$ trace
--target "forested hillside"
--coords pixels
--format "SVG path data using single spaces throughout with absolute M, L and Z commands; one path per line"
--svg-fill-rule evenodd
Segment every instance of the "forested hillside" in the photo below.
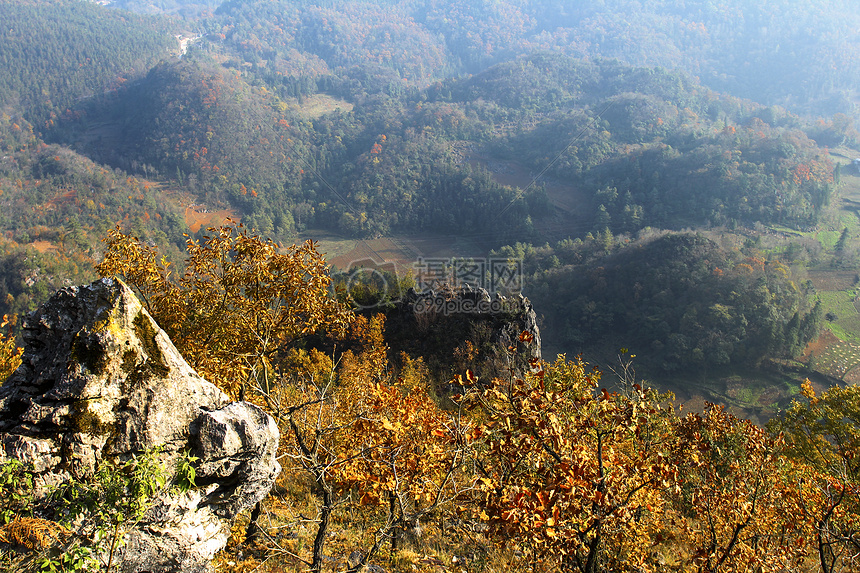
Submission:
M 0 45 L 4 46 L 0 52 L 0 108 L 10 107 L 27 113 L 28 119 L 38 123 L 38 129 L 49 129 L 57 118 L 83 99 L 120 88 L 126 81 L 142 76 L 153 64 L 179 51 L 172 26 L 167 21 L 108 11 L 91 3 L 72 0 L 53 0 L 49 2 L 30 0 L 1 0 L 0 5 Z
M 435 119 L 431 111 L 415 110 L 415 102 L 369 97 L 348 114 L 336 112 L 313 120 L 301 117 L 265 88 L 256 88 L 207 61 L 188 59 L 155 68 L 142 82 L 126 91 L 110 111 L 119 137 L 104 147 L 94 140 L 83 151 L 107 162 L 130 169 L 133 163 L 152 165 L 162 176 L 175 177 L 208 201 L 230 205 L 245 216 L 250 225 L 264 233 L 286 239 L 306 227 L 322 226 L 357 236 L 377 236 L 394 231 L 433 229 L 451 231 L 468 226 L 476 230 L 496 231 L 499 240 L 511 240 L 524 231 L 521 220 L 528 211 L 519 204 L 501 223 L 483 218 L 485 211 L 497 211 L 515 199 L 515 191 L 495 183 L 485 171 L 473 173 L 452 155 L 451 144 L 459 134 L 424 128 Z M 88 120 L 104 119 L 104 107 L 87 111 Z M 463 125 L 463 129 L 482 129 L 482 125 Z
M 175 178 L 211 202 L 230 205 L 263 233 L 284 238 L 307 227 L 323 227 L 360 237 L 429 230 L 471 230 L 497 242 L 536 239 L 532 221 L 548 215 L 549 203 L 542 180 L 518 192 L 497 183 L 486 167 L 469 160 L 478 153 L 523 166 L 531 172 L 575 187 L 582 198 L 576 223 L 557 232 L 574 235 L 587 231 L 635 232 L 645 226 L 676 228 L 699 225 L 750 225 L 758 221 L 800 227 L 814 226 L 834 189 L 834 166 L 825 152 L 809 139 L 799 118 L 711 92 L 683 74 L 629 67 L 608 61 L 588 62 L 545 53 L 501 64 L 471 78 L 450 81 L 395 96 L 366 92 L 364 85 L 344 85 L 332 92 L 354 102 L 351 113 L 337 112 L 308 119 L 264 87 L 254 87 L 205 58 L 161 64 L 136 85 L 82 112 L 87 123 L 113 122 L 114 138 L 90 139 L 79 149 L 97 160 L 126 169 L 148 164 L 163 176 Z M 86 126 L 72 122 L 62 126 L 67 132 Z
M 9 100 L 3 178 L 7 237 L 16 244 L 90 256 L 99 254 L 98 238 L 116 223 L 177 256 L 183 232 L 203 233 L 207 224 L 229 217 L 283 243 L 316 228 L 359 239 L 426 233 L 462 235 L 488 249 L 516 243 L 541 244 L 592 237 L 604 247 L 646 229 L 735 228 L 775 225 L 807 232 L 819 225 L 839 182 L 839 172 L 824 146 L 854 141 L 857 135 L 848 116 L 818 121 L 713 91 L 684 71 L 632 66 L 610 58 L 615 40 L 595 41 L 597 29 L 615 30 L 622 15 L 630 23 L 628 33 L 651 39 L 628 62 L 651 63 L 669 52 L 668 22 L 701 21 L 710 34 L 744 35 L 743 29 L 715 24 L 728 14 L 668 7 L 659 2 L 574 9 L 533 2 L 457 5 L 415 2 L 230 2 L 182 24 L 87 4 L 3 4 L 17 18 L 30 17 L 31 27 L 66 14 L 64 25 L 74 28 L 78 10 L 93 17 L 63 50 L 86 57 L 93 34 L 116 38 L 117 48 L 99 69 L 124 68 L 128 81 L 96 87 L 40 65 L 47 81 L 61 81 L 69 108 L 30 128 L 44 113 Z M 604 300 L 583 302 L 577 289 L 589 289 L 556 270 L 552 278 L 534 276 L 530 284 L 560 348 L 575 348 L 625 332 L 628 347 L 648 339 L 659 345 L 643 363 L 669 371 L 758 361 L 770 353 L 792 356 L 800 346 L 762 335 L 759 329 L 789 331 L 793 315 L 810 311 L 803 294 L 792 295 L 766 326 L 720 333 L 721 343 L 681 328 L 678 317 L 657 321 L 659 333 L 630 324 L 622 287 L 603 291 Z M 205 33 L 182 58 L 156 59 L 170 52 L 168 28 Z M 734 285 L 705 274 L 695 281 L 705 299 L 724 306 Z M 694 252 L 683 267 L 711 257 L 721 270 L 741 264 L 733 253 Z M 716 47 L 699 42 L 683 52 L 700 66 L 727 63 L 704 55 Z M 201 3 L 150 4 L 144 11 L 180 13 Z M 591 324 L 580 306 L 598 304 L 601 328 Z M 747 8 L 750 21 L 763 20 L 769 10 Z M 20 311 L 30 302 L 9 301 L 6 310 Z M 5 76 L 23 84 L 26 79 L 12 67 Z M 747 308 L 728 322 L 750 322 Z M 142 5 L 115 3 L 111 7 L 144 10 Z M 586 255 L 582 267 L 606 262 Z M 564 297 L 544 297 L 544 286 Z M 840 7 L 829 4 L 824 12 L 831 17 Z M 148 49 L 138 42 L 141 35 L 154 43 Z
M 718 4 L 619 0 L 582 4 L 528 0 L 469 2 L 408 0 L 379 2 L 258 0 L 225 2 L 216 12 L 217 35 L 255 71 L 296 92 L 309 89 L 315 78 L 346 69 L 374 73 L 381 79 L 385 68 L 391 71 L 386 85 L 395 90 L 400 80 L 420 86 L 448 74 L 475 73 L 524 53 L 547 49 L 582 58 L 597 57 L 611 58 L 633 65 L 679 68 L 699 77 L 707 86 L 770 105 L 778 104 L 826 114 L 852 111 L 857 96 L 856 33 L 860 17 L 848 0 L 790 2 L 786 0 L 754 5 L 738 0 Z M 256 26 L 258 22 L 272 22 L 271 26 Z
M 623 345 L 638 356 L 637 362 L 650 373 L 703 372 L 723 369 L 731 365 L 753 368 L 767 356 L 796 356 L 817 334 L 822 318 L 821 306 L 809 304 L 799 277 L 793 276 L 790 266 L 777 260 L 766 260 L 752 248 L 746 256 L 736 249 L 725 249 L 702 235 L 668 233 L 646 236 L 634 241 L 614 242 L 612 237 L 602 235 L 582 241 L 560 241 L 555 247 L 522 245 L 503 248 L 499 254 L 525 260 L 531 299 L 545 314 L 545 336 L 552 344 L 606 363 Z
M 177 199 L 168 196 L 160 186 L 97 163 L 62 146 L 46 144 L 35 136 L 33 128 L 24 118 L 0 112 L 0 222 L 5 233 L 1 240 L 0 305 L 3 314 L 25 314 L 58 288 L 93 277 L 92 264 L 101 249 L 100 241 L 116 224 L 121 224 L 139 236 L 163 246 L 172 257 L 183 243 L 184 220 Z
M 218 570 L 407 571 L 514 571 L 630 571 L 857 571 L 858 472 L 855 464 L 860 347 L 860 137 L 856 127 L 860 14 L 848 0 L 748 2 L 497 0 L 115 0 L 0 0 L 0 314 L 0 371 L 12 371 L 23 316 L 56 289 L 102 276 L 123 276 L 191 364 L 233 397 L 254 401 L 279 421 L 286 470 L 275 495 L 239 526 Z M 81 486 L 93 502 L 78 520 L 63 521 L 67 495 L 35 510 L 28 502 L 30 469 L 0 463 L 0 569 L 110 570 L 97 551 L 117 548 L 130 517 L 98 510 L 99 485 Z M 493 301 L 504 310 L 489 318 L 458 307 L 465 300 Z M 139 476 L 107 466 L 98 477 L 133 489 Z M 512 288 L 491 285 L 496 272 L 517 274 L 528 301 Z M 416 312 L 412 286 L 441 306 L 439 312 Z M 472 268 L 470 286 L 459 289 L 454 271 Z M 195 457 L 189 452 L 183 471 L 193 487 Z M 646 388 L 643 377 L 657 388 L 677 390 L 679 399 Z M 525 318 L 500 305 L 512 299 Z M 417 274 L 439 270 L 435 284 Z M 540 337 L 548 362 L 536 359 Z M 5 551 L 17 540 L 21 554 Z

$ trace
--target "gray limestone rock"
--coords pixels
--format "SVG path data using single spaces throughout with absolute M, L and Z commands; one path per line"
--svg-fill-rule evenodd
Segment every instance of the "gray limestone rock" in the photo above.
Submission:
M 203 461 L 197 471 L 197 482 L 203 484 L 211 482 L 220 486 L 208 495 L 208 503 L 219 516 L 230 517 L 267 495 L 280 469 L 275 459 L 279 434 L 277 426 L 273 419 L 259 408 L 246 402 L 234 402 L 219 410 L 202 413 L 193 426 L 193 453 Z
M 71 476 L 86 480 L 104 459 L 124 460 L 145 449 L 162 446 L 164 464 L 170 473 L 185 450 L 199 457 L 198 488 L 185 494 L 165 494 L 155 502 L 145 517 L 127 534 L 117 565 L 120 571 L 183 572 L 205 571 L 214 554 L 226 544 L 229 534 L 229 520 L 267 495 L 281 469 L 274 459 L 280 435 L 273 419 L 257 407 L 245 402 L 231 403 L 226 395 L 194 372 L 126 285 L 117 280 L 103 279 L 88 286 L 62 289 L 24 322 L 25 351 L 21 365 L 0 388 L 0 461 L 13 457 L 33 467 L 41 486 L 61 483 Z

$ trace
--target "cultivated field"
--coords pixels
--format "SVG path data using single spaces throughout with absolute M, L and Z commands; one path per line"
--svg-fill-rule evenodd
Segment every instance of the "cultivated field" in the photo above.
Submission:
M 397 273 L 408 273 L 419 259 L 438 258 L 448 259 L 473 257 L 482 258 L 487 255 L 488 248 L 473 238 L 444 235 L 397 236 L 372 239 L 354 239 L 342 237 L 325 231 L 309 230 L 301 234 L 299 241 L 312 240 L 317 243 L 317 250 L 324 254 L 328 262 L 339 270 L 346 270 L 354 266 L 396 269 Z

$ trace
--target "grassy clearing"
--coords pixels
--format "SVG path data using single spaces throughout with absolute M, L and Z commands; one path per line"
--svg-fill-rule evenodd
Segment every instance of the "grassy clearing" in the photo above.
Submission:
M 810 237 L 815 234 L 811 232 L 805 232 L 781 225 L 777 224 L 771 224 L 766 227 L 772 231 L 790 236 L 805 237 Z
M 845 291 L 853 294 L 857 277 L 856 271 L 850 270 L 808 270 L 808 277 L 812 282 L 817 291 Z
M 323 230 L 307 230 L 299 235 L 296 242 L 300 243 L 310 239 L 317 243 L 317 250 L 325 256 L 326 260 L 330 262 L 336 258 L 343 256 L 355 249 L 358 242 L 356 239 L 342 237 Z
M 826 291 L 824 292 L 819 292 L 818 295 L 826 311 L 832 312 L 836 314 L 838 318 L 848 318 L 857 314 L 857 311 L 854 305 L 854 291 Z
M 815 234 L 816 238 L 821 244 L 824 249 L 829 250 L 833 250 L 837 243 L 841 234 L 841 229 L 837 230 L 825 230 L 819 231 Z
M 324 254 L 327 261 L 340 269 L 346 269 L 352 262 L 371 261 L 384 269 L 388 265 L 396 265 L 399 272 L 407 272 L 412 269 L 419 258 L 482 258 L 487 256 L 488 247 L 474 238 L 440 235 L 399 236 L 360 240 L 342 237 L 326 231 L 314 230 L 307 230 L 296 239 L 298 243 L 309 239 L 318 242 L 317 249 Z
M 823 249 L 829 251 L 833 250 L 841 235 L 842 229 L 847 227 L 850 233 L 854 229 L 860 230 L 860 223 L 853 211 L 841 210 L 833 214 L 835 220 L 831 228 L 813 231 L 801 231 L 779 225 L 769 225 L 767 228 L 772 231 L 790 237 L 814 239 L 820 243 Z
M 764 424 L 790 403 L 792 399 L 799 395 L 803 379 L 802 375 L 788 374 L 772 369 L 759 369 L 745 368 L 730 372 L 707 375 L 703 377 L 685 376 L 669 380 L 661 380 L 659 386 L 663 390 L 668 390 L 674 393 L 679 403 L 683 404 L 683 410 L 702 411 L 707 403 L 717 403 L 726 406 L 727 410 L 733 414 L 758 424 Z
M 848 334 L 843 340 L 854 342 L 860 342 L 860 314 L 843 319 L 838 322 Z
M 842 228 L 847 228 L 851 235 L 856 236 L 860 226 L 860 204 L 845 201 L 843 206 L 838 215 L 838 226 Z
M 844 199 L 851 201 L 860 201 L 860 176 L 854 168 L 847 166 L 843 163 L 841 170 L 839 186 L 839 196 Z
M 860 342 L 860 318 L 855 301 L 857 294 L 854 288 L 838 291 L 819 291 L 818 295 L 824 308 L 824 313 L 832 313 L 837 319 L 825 323 L 825 327 L 829 329 L 839 340 L 846 342 Z
M 292 106 L 299 116 L 306 119 L 315 119 L 339 110 L 345 113 L 350 113 L 354 108 L 353 104 L 342 99 L 337 98 L 324 94 L 313 94 L 315 95 L 305 97 L 300 104 L 297 99 L 293 101 Z
M 849 341 L 856 340 L 856 336 L 853 336 L 851 332 L 847 330 L 840 325 L 836 323 L 831 323 L 826 326 L 839 340 L 845 341 Z

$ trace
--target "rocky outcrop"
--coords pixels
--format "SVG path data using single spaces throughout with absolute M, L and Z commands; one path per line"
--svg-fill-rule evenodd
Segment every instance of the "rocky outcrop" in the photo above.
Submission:
M 279 437 L 276 422 L 258 407 L 245 402 L 231 403 L 226 395 L 194 372 L 126 285 L 117 280 L 103 279 L 88 286 L 62 289 L 25 321 L 23 332 L 25 347 L 22 364 L 0 389 L 0 457 L 20 459 L 37 471 L 40 487 L 90 476 L 104 459 L 124 460 L 146 449 L 161 445 L 164 465 L 170 472 L 185 450 L 201 459 L 196 470 L 198 488 L 185 494 L 163 494 L 126 538 L 116 570 L 124 571 L 205 571 L 214 554 L 227 543 L 230 519 L 266 496 L 280 470 L 275 458 Z
M 520 375 L 529 368 L 529 360 L 541 358 L 541 339 L 536 315 L 529 299 L 520 294 L 510 296 L 492 295 L 482 288 L 459 287 L 419 292 L 411 289 L 386 312 L 386 340 L 396 355 L 403 351 L 413 356 L 422 356 L 437 378 L 450 379 L 451 374 L 462 374 L 464 369 L 470 369 L 481 378 L 487 380 L 497 377 L 506 378 L 512 374 Z M 523 332 L 529 333 L 531 339 L 524 341 L 519 339 Z

